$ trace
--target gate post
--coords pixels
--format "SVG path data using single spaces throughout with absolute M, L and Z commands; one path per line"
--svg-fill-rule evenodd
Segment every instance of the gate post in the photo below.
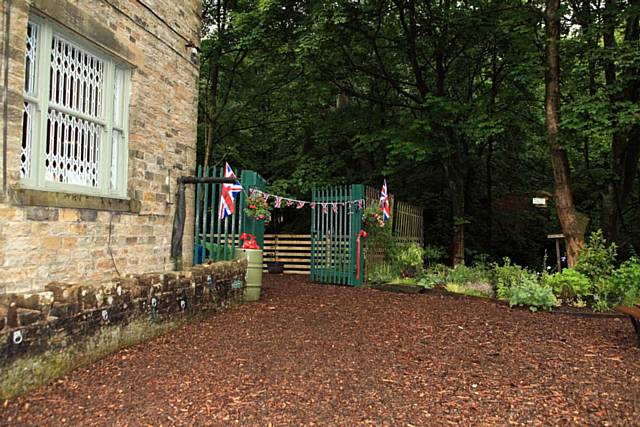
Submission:
M 350 283 L 358 287 L 362 286 L 364 279 L 364 261 L 365 261 L 363 248 L 361 247 L 359 260 L 357 258 L 356 238 L 362 229 L 362 210 L 356 206 L 354 210 L 354 214 L 351 219 L 351 230 L 350 259 L 353 260 L 350 270 Z M 364 185 L 360 184 L 353 184 L 351 187 L 351 200 L 360 200 L 364 199 Z M 360 267 L 360 276 L 356 278 L 356 263 L 359 263 Z M 361 240 L 361 245 L 364 246 L 364 241 Z
M 264 236 L 265 226 L 264 221 L 259 221 L 252 218 L 248 218 L 244 213 L 244 203 L 241 203 L 239 207 L 240 212 L 237 214 L 241 215 L 242 227 L 243 232 L 254 235 L 259 246 L 263 249 L 264 247 Z M 241 175 L 241 183 L 246 192 L 249 193 L 249 189 L 253 188 L 264 191 L 266 190 L 266 182 L 256 171 L 244 170 Z

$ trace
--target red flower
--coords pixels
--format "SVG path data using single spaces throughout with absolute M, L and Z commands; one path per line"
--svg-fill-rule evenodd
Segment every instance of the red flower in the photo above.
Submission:
M 250 206 L 249 204 L 249 208 L 252 209 L 256 209 L 256 205 L 251 204 Z

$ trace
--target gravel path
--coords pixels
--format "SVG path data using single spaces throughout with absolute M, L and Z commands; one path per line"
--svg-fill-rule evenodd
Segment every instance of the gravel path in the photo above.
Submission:
M 620 319 L 598 319 L 531 313 L 476 299 L 458 299 L 436 295 L 406 295 L 333 286 L 313 285 L 300 276 L 267 277 L 262 299 L 183 328 L 160 338 L 117 353 L 5 405 L 0 410 L 0 425 L 67 425 L 213 425 L 270 426 L 325 425 L 425 426 L 432 425 L 640 425 L 640 356 L 630 322 Z

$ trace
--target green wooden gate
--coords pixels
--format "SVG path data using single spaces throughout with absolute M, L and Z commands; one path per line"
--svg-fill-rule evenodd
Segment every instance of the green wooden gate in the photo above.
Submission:
M 220 199 L 221 184 L 196 184 L 196 209 L 194 251 L 194 264 L 200 264 L 206 259 L 214 261 L 234 259 L 235 250 L 239 243 L 239 236 L 245 232 L 255 235 L 259 245 L 263 248 L 264 240 L 264 222 L 251 219 L 244 215 L 245 199 L 251 188 L 266 190 L 266 182 L 258 173 L 248 170 L 235 171 L 244 189 L 235 199 L 235 214 L 222 220 L 217 219 Z M 205 167 L 199 166 L 197 171 L 198 177 L 224 177 L 224 167 Z
M 363 283 L 364 273 L 363 266 L 364 256 L 362 249 L 358 260 L 357 253 L 357 239 L 362 227 L 362 205 L 358 202 L 364 200 L 364 186 L 359 184 L 347 186 L 335 186 L 323 188 L 313 188 L 312 193 L 312 201 L 316 207 L 312 209 L 311 230 L 311 266 L 310 273 L 312 281 L 324 283 L 343 284 L 354 286 L 359 286 Z M 357 275 L 358 264 L 361 269 Z

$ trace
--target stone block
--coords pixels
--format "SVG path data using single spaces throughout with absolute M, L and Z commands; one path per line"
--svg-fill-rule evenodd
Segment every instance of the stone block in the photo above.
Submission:
M 137 279 L 133 277 L 120 277 L 122 278 L 117 278 L 113 281 L 116 285 L 116 293 L 118 286 L 121 290 L 121 294 L 128 294 L 131 299 L 135 299 L 143 297 L 142 292 L 143 288 L 139 283 Z
M 92 309 L 96 308 L 100 306 L 100 302 L 96 296 L 96 288 L 89 286 L 84 286 L 79 290 L 78 299 L 78 305 L 80 310 L 85 310 Z
M 73 283 L 51 282 L 45 286 L 45 290 L 53 293 L 53 297 L 55 302 L 77 304 L 81 287 L 80 285 Z
M 57 221 L 59 218 L 59 209 L 55 208 L 41 207 L 34 206 L 30 206 L 26 208 L 26 216 L 28 220 L 35 221 Z
M 160 273 L 147 273 L 141 274 L 138 278 L 140 285 L 146 286 L 150 286 L 158 284 L 163 284 L 165 280 L 164 274 Z
M 166 288 L 167 291 L 171 291 L 179 289 L 184 286 L 183 285 L 183 281 L 182 283 L 183 277 L 182 272 L 168 272 L 170 273 L 166 273 L 166 276 L 168 281 L 168 285 Z
M 38 310 L 34 310 L 22 308 L 18 308 L 16 311 L 17 319 L 18 326 L 27 326 L 42 320 L 44 320 L 44 316 L 42 312 Z
M 7 314 L 8 316 L 9 310 L 9 306 L 5 304 L 0 304 L 0 331 L 3 329 L 6 324 Z
M 70 303 L 54 302 L 51 309 L 50 314 L 50 318 L 64 318 L 69 317 L 75 315 L 78 311 L 78 305 Z
M 9 208 L 0 208 L 0 219 L 2 222 L 15 220 L 17 216 L 16 214 L 17 212 L 15 208 L 7 207 Z
M 97 220 L 98 213 L 96 210 L 88 209 L 83 209 L 79 211 L 79 216 L 81 221 L 94 222 Z
M 70 222 L 74 222 L 79 220 L 78 210 L 65 208 L 60 210 L 60 220 L 63 221 Z
M 12 327 L 17 327 L 18 325 L 17 310 L 15 303 L 11 303 L 7 308 L 6 315 L 6 325 L 11 328 Z
M 46 251 L 56 251 L 62 247 L 62 238 L 55 236 L 49 236 L 42 239 L 41 248 L 39 249 L 43 249 Z

